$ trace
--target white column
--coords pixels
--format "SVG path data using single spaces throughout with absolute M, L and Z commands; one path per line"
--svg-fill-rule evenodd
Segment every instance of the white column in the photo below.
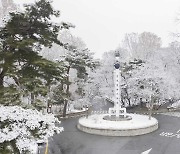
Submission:
M 114 72 L 114 82 L 115 86 L 113 87 L 115 87 L 114 91 L 115 101 L 115 105 L 114 105 L 116 112 L 116 117 L 118 117 L 120 113 L 119 114 L 119 110 L 121 107 L 121 92 L 120 87 L 121 77 L 120 70 L 119 69 L 115 69 Z
M 124 115 L 122 116 L 126 117 L 126 108 L 122 108 L 121 101 L 121 89 L 120 84 L 121 86 L 121 73 L 120 69 L 119 54 L 115 54 L 115 59 L 116 61 L 114 65 L 115 68 L 114 73 L 114 107 L 109 109 L 109 116 L 116 115 L 114 116 L 119 117 L 120 115 Z

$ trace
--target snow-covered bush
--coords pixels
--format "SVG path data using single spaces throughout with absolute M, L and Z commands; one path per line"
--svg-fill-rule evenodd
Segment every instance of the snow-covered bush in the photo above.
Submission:
M 85 107 L 91 105 L 91 104 L 87 98 L 81 98 L 83 99 L 79 99 L 77 100 L 72 102 L 72 103 L 74 106 L 73 105 L 74 109 L 81 110 Z
M 37 151 L 38 146 L 37 141 L 41 140 L 45 142 L 47 141 L 48 137 L 53 136 L 54 133 L 59 133 L 64 130 L 62 129 L 64 128 L 55 126 L 56 123 L 60 123 L 60 121 L 51 114 L 43 114 L 39 112 L 36 110 L 28 109 L 24 109 L 20 107 L 16 106 L 0 106 L 0 153 L 2 153 L 6 150 L 8 150 L 14 153 L 15 151 L 18 153 L 26 153 L 35 154 Z
M 168 106 L 168 108 L 180 108 L 180 100 L 178 100 L 178 101 Z

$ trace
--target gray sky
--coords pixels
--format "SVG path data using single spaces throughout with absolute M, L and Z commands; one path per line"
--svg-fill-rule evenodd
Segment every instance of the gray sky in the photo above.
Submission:
M 172 40 L 171 33 L 177 31 L 177 27 L 180 27 L 175 20 L 180 9 L 180 0 L 54 0 L 53 4 L 55 8 L 61 11 L 61 18 L 55 22 L 65 21 L 73 23 L 77 27 L 73 30 L 71 30 L 73 34 L 82 38 L 85 42 L 88 48 L 93 52 L 95 52 L 95 57 L 100 57 L 103 52 L 113 49 L 117 48 L 120 44 L 123 38 L 125 33 L 137 32 L 140 33 L 146 31 L 152 32 L 156 34 L 162 38 L 163 44 L 165 46 Z M 33 2 L 35 0 L 14 0 L 15 2 L 20 4 L 25 3 Z

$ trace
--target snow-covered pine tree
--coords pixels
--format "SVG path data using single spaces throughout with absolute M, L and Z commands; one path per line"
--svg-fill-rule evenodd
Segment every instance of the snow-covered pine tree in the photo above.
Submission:
M 4 27 L 1 27 L 0 32 L 0 62 L 0 79 L 1 103 L 6 103 L 6 98 L 8 93 L 12 92 L 12 88 L 15 92 L 15 97 L 18 103 L 21 101 L 20 97 L 24 95 L 31 94 L 32 101 L 38 95 L 43 97 L 46 95 L 47 91 L 48 84 L 52 82 L 52 80 L 62 80 L 63 69 L 55 63 L 46 59 L 42 57 L 39 53 L 43 47 L 51 47 L 53 42 L 63 47 L 63 45 L 57 38 L 59 30 L 62 29 L 62 24 L 61 26 L 56 24 L 51 21 L 51 16 L 59 17 L 59 11 L 54 11 L 49 1 L 44 0 L 40 0 L 33 5 L 27 5 L 24 12 L 10 12 L 10 20 L 6 23 Z M 11 105 L 16 101 L 12 100 Z

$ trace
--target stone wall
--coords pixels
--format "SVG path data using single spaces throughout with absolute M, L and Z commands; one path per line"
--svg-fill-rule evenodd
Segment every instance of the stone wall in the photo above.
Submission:
M 156 124 L 149 127 L 142 128 L 136 129 L 119 130 L 105 129 L 96 129 L 83 126 L 80 124 L 77 125 L 77 128 L 82 131 L 90 134 L 102 135 L 107 136 L 134 136 L 141 135 L 145 134 L 150 133 L 158 129 L 158 123 L 156 123 Z

